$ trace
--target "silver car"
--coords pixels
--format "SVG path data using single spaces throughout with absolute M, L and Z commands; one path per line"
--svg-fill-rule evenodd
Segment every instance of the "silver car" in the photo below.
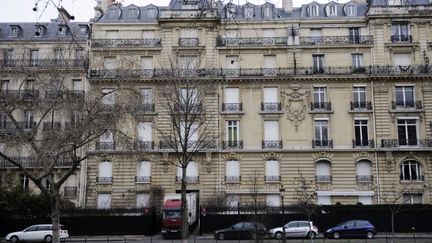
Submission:
M 288 239 L 288 237 L 292 238 L 296 237 L 298 238 L 302 237 L 303 238 L 307 237 L 308 238 L 315 238 L 318 233 L 318 228 L 312 224 L 314 223 L 310 221 L 290 221 L 284 226 L 285 230 L 285 234 Z M 276 227 L 278 228 L 273 228 L 269 230 L 269 234 L 273 237 L 277 239 L 282 239 L 283 237 L 283 227 Z
M 27 228 L 21 231 L 13 232 L 8 234 L 4 239 L 12 243 L 17 243 L 22 241 L 29 242 L 35 241 L 40 242 L 42 241 L 46 243 L 50 243 L 52 241 L 52 237 L 53 233 L 51 224 L 42 224 L 38 225 L 34 225 Z M 63 229 L 63 225 L 60 225 L 60 239 L 65 239 L 69 237 L 68 231 Z

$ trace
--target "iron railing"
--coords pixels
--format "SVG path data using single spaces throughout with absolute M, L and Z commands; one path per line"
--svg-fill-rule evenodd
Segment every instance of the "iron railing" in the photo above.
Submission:
M 287 37 L 262 37 L 240 38 L 229 38 L 219 37 L 218 36 L 216 45 L 220 47 L 225 46 L 286 46 L 287 44 Z
M 242 112 L 243 108 L 242 110 L 242 103 L 222 103 L 222 111 L 225 112 L 233 113 L 238 112 Z
M 350 102 L 350 107 L 351 111 L 360 110 L 372 110 L 372 103 L 370 102 Z
M 144 38 L 142 39 L 93 39 L 92 42 L 92 47 L 123 47 L 129 47 L 127 48 L 134 47 L 160 47 L 161 45 L 161 38 Z
M 277 182 L 281 181 L 281 176 L 277 176 L 273 175 L 274 176 L 264 176 L 264 180 L 267 182 Z
M 43 131 L 49 132 L 52 131 L 60 131 L 61 129 L 61 122 L 44 122 L 43 125 Z
M 139 151 L 148 150 L 153 150 L 154 148 L 154 141 L 146 141 L 139 140 L 135 141 L 135 150 L 141 150 Z
M 152 104 L 139 104 L 135 106 L 134 107 L 134 112 L 139 113 L 137 114 L 154 113 L 155 111 L 155 105 L 154 103 Z
M 392 43 L 411 43 L 412 41 L 412 36 L 410 35 L 392 35 L 391 38 Z
M 0 122 L 0 133 L 3 134 L 11 134 L 16 133 L 21 131 L 21 130 L 25 132 L 29 132 L 36 127 L 36 122 L 32 121 L 28 122 L 17 122 L 17 124 L 15 124 L 12 122 Z
M 391 105 L 393 110 L 398 109 L 414 109 L 419 110 L 423 109 L 422 102 L 423 101 L 392 101 Z
M 356 181 L 359 182 L 372 182 L 373 180 L 373 176 L 371 175 L 356 175 Z
M 112 184 L 113 180 L 113 177 L 96 177 L 96 182 L 100 184 Z
M 240 182 L 241 180 L 241 176 L 225 176 L 225 181 L 228 182 Z
M 409 146 L 414 147 L 419 147 L 428 148 L 432 147 L 432 139 L 382 139 L 381 142 L 381 147 L 386 148 L 392 148 Z
M 199 182 L 199 176 L 186 176 L 186 182 L 189 183 L 195 183 Z M 181 182 L 182 178 L 181 176 L 176 176 L 176 182 Z
M 281 102 L 261 102 L 261 111 L 264 112 L 277 112 L 281 111 Z
M 84 69 L 87 65 L 87 61 L 84 59 L 4 59 L 0 61 L 0 67 L 5 68 L 21 68 L 25 67 L 36 68 L 41 68 L 60 69 L 71 68 Z
M 311 110 L 314 111 L 330 111 L 332 110 L 331 103 L 332 102 L 311 102 Z
M 77 187 L 71 186 L 65 186 L 64 189 L 64 197 L 68 199 L 75 199 L 77 196 Z
M 312 148 L 333 148 L 333 140 L 312 140 Z
M 184 47 L 195 47 L 199 45 L 199 38 L 179 38 L 179 46 Z
M 241 140 L 239 141 L 222 141 L 222 148 L 225 149 L 243 149 L 243 141 Z
M 315 175 L 315 181 L 318 182 L 331 182 L 332 180 L 332 176 L 330 175 Z
M 262 143 L 262 149 L 282 149 L 283 145 L 282 144 L 282 140 L 263 140 Z
M 150 183 L 151 181 L 151 176 L 135 176 L 135 182 Z
M 39 98 L 39 90 L 1 90 L 0 93 L 0 100 L 3 99 L 3 100 L 7 99 L 26 100 L 30 100 Z
M 361 35 L 357 36 L 310 36 L 304 37 L 300 36 L 299 38 L 300 42 L 300 45 L 307 46 L 315 45 L 324 46 L 330 46 L 353 45 L 369 45 L 373 44 L 373 37 L 370 35 Z
M 96 142 L 96 147 L 95 145 L 96 150 L 101 151 L 111 151 L 115 150 L 115 143 L 113 142 Z
M 354 148 L 373 148 L 374 146 L 374 140 L 366 140 L 354 139 L 356 140 L 352 140 L 353 149 Z
M 42 167 L 46 164 L 51 166 L 52 162 L 48 160 L 44 159 L 43 161 L 38 161 L 36 157 L 32 156 L 11 156 L 10 158 L 17 163 L 21 164 L 24 167 Z M 59 167 L 65 167 L 72 166 L 72 160 L 67 158 L 61 157 L 62 158 L 57 158 L 55 162 L 54 161 L 54 166 Z M 2 157 L 0 160 L 0 168 L 10 168 L 17 167 L 5 159 L 3 159 Z

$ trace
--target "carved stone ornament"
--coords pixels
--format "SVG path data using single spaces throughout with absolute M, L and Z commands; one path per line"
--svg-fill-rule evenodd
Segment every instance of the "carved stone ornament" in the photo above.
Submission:
M 169 169 L 169 166 L 170 162 L 168 157 L 168 153 L 166 151 L 165 153 L 164 151 L 162 160 L 163 168 L 164 173 L 167 173 Z
M 312 155 L 312 159 L 313 157 L 314 161 L 317 161 L 323 159 L 331 161 L 333 160 L 333 153 L 326 152 L 322 151 L 322 152 L 313 153 Z
M 263 160 L 276 160 L 280 161 L 282 158 L 282 154 L 274 152 L 269 152 L 267 153 L 263 153 L 262 156 Z
M 355 161 L 359 161 L 364 159 L 372 161 L 374 161 L 374 157 L 373 154 L 368 152 L 363 151 L 361 152 L 353 153 L 354 162 Z
M 286 107 L 288 120 L 290 120 L 294 126 L 296 131 L 298 130 L 298 125 L 305 119 L 305 115 L 307 108 L 307 100 L 309 95 L 309 91 L 301 91 L 301 85 L 296 82 L 291 85 L 291 90 L 287 90 L 282 92 L 285 97 L 284 107 Z
M 385 157 L 386 164 L 386 168 L 387 172 L 391 172 L 394 166 L 395 160 L 393 156 L 392 152 L 386 152 L 386 159 Z

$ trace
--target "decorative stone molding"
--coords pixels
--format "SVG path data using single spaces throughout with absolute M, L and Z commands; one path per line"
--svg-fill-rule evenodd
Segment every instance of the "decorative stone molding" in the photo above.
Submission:
M 307 108 L 307 104 L 309 99 L 309 91 L 301 90 L 301 86 L 297 81 L 291 85 L 291 90 L 282 91 L 282 94 L 285 98 L 283 104 L 284 107 L 286 107 L 288 120 L 290 120 L 294 126 L 296 131 L 298 130 L 298 126 L 305 118 Z
M 282 158 L 283 157 L 281 153 L 271 152 L 267 152 L 269 153 L 264 153 L 260 156 L 264 159 L 262 160 L 276 160 L 280 161 Z
M 222 157 L 224 161 L 233 160 L 241 161 L 243 156 L 241 154 L 233 152 L 231 152 L 227 154 L 224 154 Z
M 333 153 L 326 152 L 322 151 L 323 152 L 314 153 L 313 152 L 312 157 L 315 162 L 319 160 L 324 159 L 331 161 L 333 160 Z
M 353 157 L 356 162 L 357 162 L 364 159 L 372 161 L 374 161 L 374 158 L 373 153 L 371 153 L 363 151 L 364 152 L 353 153 Z

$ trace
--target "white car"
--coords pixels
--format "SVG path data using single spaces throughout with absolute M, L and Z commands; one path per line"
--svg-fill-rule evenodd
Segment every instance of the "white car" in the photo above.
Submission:
M 296 237 L 301 238 L 299 237 L 315 238 L 318 233 L 318 228 L 314 226 L 312 222 L 310 221 L 291 221 L 284 226 L 285 230 L 285 234 L 287 238 L 292 238 Z M 277 239 L 282 239 L 283 237 L 283 227 L 276 227 L 278 228 L 273 228 L 269 230 L 269 234 L 273 237 Z
M 52 228 L 52 224 L 41 224 L 37 225 L 34 225 L 27 228 L 21 231 L 13 232 L 8 234 L 4 239 L 12 243 L 17 243 L 21 241 L 29 242 L 33 241 L 44 242 L 48 243 L 52 241 L 52 237 L 53 233 Z M 60 225 L 60 239 L 65 239 L 69 237 L 68 231 L 63 229 L 63 225 Z

